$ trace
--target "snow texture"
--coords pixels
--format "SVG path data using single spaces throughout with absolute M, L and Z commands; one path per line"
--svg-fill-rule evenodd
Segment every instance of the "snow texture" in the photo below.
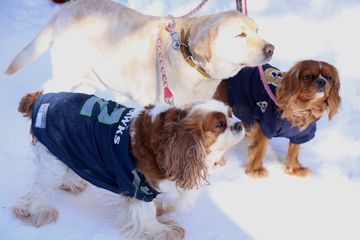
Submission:
M 336 66 L 340 73 L 341 83 L 342 109 L 330 123 L 325 116 L 319 122 L 315 139 L 303 145 L 300 157 L 302 163 L 313 170 L 313 175 L 305 178 L 291 177 L 283 173 L 284 159 L 287 149 L 287 139 L 273 139 L 266 155 L 265 165 L 271 174 L 265 179 L 255 180 L 245 175 L 246 149 L 243 143 L 235 147 L 229 152 L 227 165 L 214 173 L 210 180 L 210 185 L 203 187 L 195 208 L 185 215 L 174 214 L 170 216 L 186 228 L 186 239 L 196 240 L 211 239 L 237 240 L 242 239 L 268 240 L 323 239 L 360 239 L 359 222 L 360 206 L 360 77 L 358 60 L 360 55 L 360 2 L 356 0 L 305 0 L 297 1 L 269 0 L 247 0 L 249 15 L 257 22 L 262 36 L 277 47 L 271 63 L 284 71 L 297 61 L 305 59 L 314 59 L 326 61 Z M 9 77 L 0 76 L 1 91 L 0 100 L 0 240 L 40 240 L 51 239 L 74 240 L 82 239 L 95 240 L 123 239 L 116 226 L 116 216 L 119 212 L 116 195 L 93 187 L 76 196 L 57 190 L 47 200 L 60 211 L 58 222 L 39 228 L 29 226 L 14 217 L 11 211 L 12 204 L 30 188 L 34 169 L 30 147 L 29 122 L 16 111 L 20 97 L 29 92 L 39 90 L 42 84 L 51 77 L 49 52 L 13 76 Z M 4 71 L 12 59 L 40 30 L 60 6 L 49 0 L 0 0 L 0 71 Z M 120 2 L 144 13 L 155 15 L 182 15 L 198 4 L 200 0 L 167 1 L 162 0 L 130 0 Z M 210 0 L 197 15 L 208 14 L 235 8 L 235 0 Z

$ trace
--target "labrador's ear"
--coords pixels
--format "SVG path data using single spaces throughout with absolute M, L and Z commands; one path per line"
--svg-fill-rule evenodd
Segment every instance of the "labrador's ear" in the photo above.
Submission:
M 211 60 L 214 43 L 218 35 L 218 27 L 210 26 L 208 27 L 210 28 L 201 28 L 196 29 L 199 31 L 191 31 L 191 33 L 188 40 L 190 51 L 191 52 L 195 59 L 201 63 L 205 61 L 209 62 Z

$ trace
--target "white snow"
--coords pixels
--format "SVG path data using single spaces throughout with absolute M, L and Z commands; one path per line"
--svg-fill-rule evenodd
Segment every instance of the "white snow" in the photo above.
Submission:
M 275 45 L 275 54 L 271 63 L 284 71 L 296 61 L 309 58 L 326 61 L 336 66 L 340 73 L 341 81 L 342 109 L 330 123 L 325 116 L 319 122 L 315 139 L 303 145 L 300 157 L 302 163 L 313 170 L 313 175 L 305 178 L 290 177 L 282 172 L 287 146 L 287 139 L 273 139 L 266 155 L 265 165 L 271 173 L 267 179 L 254 180 L 243 173 L 246 160 L 246 150 L 242 143 L 227 154 L 229 159 L 225 167 L 217 170 L 210 180 L 210 185 L 204 187 L 193 210 L 185 215 L 172 214 L 171 217 L 186 228 L 186 239 L 196 240 L 211 239 L 237 240 L 242 239 L 271 240 L 360 239 L 359 221 L 360 209 L 360 77 L 359 69 L 360 43 L 360 2 L 356 0 L 307 0 L 297 1 L 269 0 L 247 0 L 249 14 L 257 23 L 263 36 Z M 40 228 L 30 227 L 14 217 L 11 212 L 11 205 L 30 188 L 34 169 L 30 149 L 29 122 L 16 111 L 20 97 L 29 92 L 39 90 L 42 84 L 51 77 L 50 57 L 47 53 L 12 77 L 0 76 L 0 101 L 0 240 L 33 240 L 51 239 L 74 240 L 80 239 L 99 240 L 123 239 L 115 224 L 117 212 L 116 196 L 93 186 L 77 197 L 59 190 L 49 197 L 49 202 L 59 210 L 60 216 L 57 222 Z M 0 71 L 4 71 L 12 59 L 40 30 L 60 6 L 48 0 L 0 0 Z M 169 1 L 163 0 L 131 0 L 119 2 L 145 13 L 156 15 L 182 15 L 198 4 L 200 0 Z M 235 0 L 210 0 L 197 15 L 207 14 L 235 8 Z

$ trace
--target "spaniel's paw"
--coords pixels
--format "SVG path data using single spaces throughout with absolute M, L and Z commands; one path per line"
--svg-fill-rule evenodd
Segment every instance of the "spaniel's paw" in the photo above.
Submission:
M 36 227 L 40 227 L 49 223 L 56 220 L 58 217 L 59 213 L 55 208 L 48 206 L 40 206 L 34 209 L 30 209 L 26 206 L 17 206 L 13 207 L 13 213 L 19 218 L 25 222 L 32 225 Z
M 268 176 L 268 171 L 263 167 L 254 168 L 250 167 L 247 167 L 245 171 L 245 173 L 254 178 L 264 178 Z
M 303 177 L 307 176 L 311 174 L 311 170 L 308 168 L 302 166 L 296 167 L 289 167 L 289 166 L 285 168 L 285 173 L 293 176 Z

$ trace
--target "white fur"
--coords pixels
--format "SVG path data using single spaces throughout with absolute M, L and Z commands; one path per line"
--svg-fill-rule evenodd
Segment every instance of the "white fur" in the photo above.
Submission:
M 210 153 L 208 154 L 206 162 L 207 162 L 209 168 L 214 165 L 214 163 L 220 159 L 225 153 L 228 150 L 237 143 L 243 138 L 245 134 L 245 130 L 239 131 L 239 132 L 232 129 L 232 128 L 236 123 L 241 122 L 233 113 L 232 116 L 226 118 L 228 119 L 227 126 L 225 132 L 218 136 L 215 142 L 211 145 L 209 149 Z M 222 112 L 226 116 L 228 116 L 229 107 L 222 102 L 212 99 L 211 100 L 205 101 L 197 104 L 192 107 L 190 111 L 190 114 L 196 111 L 200 111 L 213 112 L 211 111 Z
M 184 228 L 171 221 L 163 222 L 157 215 L 157 207 L 160 205 L 164 209 L 174 209 L 184 212 L 189 210 L 195 205 L 198 189 L 186 190 L 179 188 L 174 181 L 164 180 L 159 183 L 160 194 L 153 202 L 145 202 L 133 198 L 121 197 L 128 200 L 125 209 L 125 216 L 120 223 L 120 229 L 127 238 L 134 239 L 182 239 L 184 235 Z M 14 207 L 13 210 L 16 216 L 29 223 L 38 227 L 56 220 L 59 213 L 55 208 L 46 205 L 45 201 L 47 196 L 53 189 L 58 188 L 76 193 L 80 192 L 86 188 L 87 183 L 83 180 L 62 162 L 49 152 L 47 148 L 40 142 L 36 142 L 33 146 L 35 155 L 36 173 L 31 191 L 22 197 Z M 220 159 L 225 152 L 230 147 L 242 139 L 245 131 L 236 132 L 227 127 L 226 131 L 218 137 L 216 141 L 210 148 L 210 152 L 205 160 L 208 164 L 209 168 L 213 167 L 215 161 Z M 193 105 L 194 111 L 208 112 L 209 111 L 218 111 L 223 112 L 227 117 L 228 111 L 228 107 L 216 100 L 209 100 L 209 101 Z M 228 119 L 228 126 L 231 126 L 240 120 L 232 117 Z M 163 107 L 155 108 L 152 114 L 153 117 L 161 112 L 161 109 L 168 109 Z M 138 115 L 139 110 L 133 111 L 133 118 Z
M 198 193 L 198 189 L 184 190 L 180 188 L 177 187 L 174 181 L 164 180 L 159 183 L 159 187 L 165 193 L 160 195 L 160 199 L 161 203 L 164 208 L 175 208 L 180 212 L 186 213 L 187 212 L 195 205 Z
M 162 112 L 165 111 L 171 107 L 169 105 L 165 105 L 163 104 L 161 105 L 157 105 L 153 108 L 149 111 L 151 112 L 149 112 L 153 123 L 155 120 L 157 115 Z
M 127 239 L 176 239 L 182 239 L 184 231 L 181 227 L 175 224 L 168 224 L 162 223 L 157 219 L 156 212 L 156 208 L 155 201 L 151 202 L 145 202 L 140 200 L 134 199 L 129 200 L 128 210 L 124 221 L 120 223 L 120 229 L 124 234 Z
M 241 122 L 237 117 L 233 114 L 231 118 L 228 119 L 228 124 L 227 122 L 228 127 L 223 134 L 219 135 L 215 142 L 211 145 L 210 149 L 210 153 L 208 157 L 207 164 L 208 162 L 209 166 L 214 166 L 215 162 L 222 158 L 222 155 L 223 157 L 226 151 L 227 151 L 233 146 L 245 137 L 245 129 L 238 131 L 234 130 L 233 127 L 236 123 Z
M 212 99 L 198 103 L 192 107 L 190 113 L 201 110 L 210 112 L 215 111 L 221 112 L 225 114 L 227 117 L 228 106 L 223 103 L 223 102 Z
M 315 99 L 318 99 L 323 98 L 325 94 L 323 93 L 325 92 L 316 92 L 315 97 Z
M 13 212 L 20 218 L 32 225 L 39 227 L 56 220 L 58 216 L 58 211 L 53 207 L 46 205 L 45 201 L 48 194 L 56 188 L 64 185 L 69 186 L 83 186 L 83 180 L 78 177 L 75 173 L 48 151 L 46 147 L 38 141 L 33 147 L 36 156 L 35 161 L 37 167 L 32 189 L 17 202 L 13 208 Z M 184 231 L 181 227 L 174 223 L 163 223 L 158 221 L 156 214 L 156 208 L 155 201 L 151 202 L 146 202 L 135 199 L 129 199 L 128 203 L 126 216 L 120 224 L 120 228 L 125 236 L 131 239 L 138 239 L 142 238 L 149 239 L 181 239 Z M 186 208 L 189 208 L 190 202 L 194 202 L 192 191 L 186 191 L 173 187 L 164 187 L 161 191 L 165 193 L 160 195 L 160 199 L 164 198 L 163 205 L 180 207 L 180 209 L 184 209 L 184 205 L 188 205 Z M 170 195 L 175 197 L 166 198 Z
M 171 35 L 164 29 L 169 21 L 169 17 L 156 17 L 142 14 L 110 0 L 77 0 L 65 5 L 59 10 L 48 24 L 30 44 L 24 48 L 12 62 L 7 70 L 6 74 L 12 74 L 36 58 L 50 48 L 52 65 L 53 78 L 44 85 L 43 92 L 54 92 L 65 91 L 82 92 L 124 103 L 128 101 L 136 102 L 141 105 L 163 102 L 162 82 L 160 77 L 156 60 L 156 39 L 159 32 L 163 41 L 165 64 L 169 86 L 174 95 L 176 103 L 186 103 L 211 98 L 220 80 L 233 76 L 243 67 L 259 65 L 270 59 L 264 55 L 263 49 L 268 43 L 258 36 L 256 25 L 252 20 L 236 11 L 223 12 L 206 16 L 176 19 L 177 32 L 180 37 L 180 29 L 190 30 L 189 46 L 195 58 L 210 75 L 211 79 L 205 78 L 185 61 L 180 51 L 171 48 Z M 247 37 L 236 36 L 243 32 L 246 33 Z

